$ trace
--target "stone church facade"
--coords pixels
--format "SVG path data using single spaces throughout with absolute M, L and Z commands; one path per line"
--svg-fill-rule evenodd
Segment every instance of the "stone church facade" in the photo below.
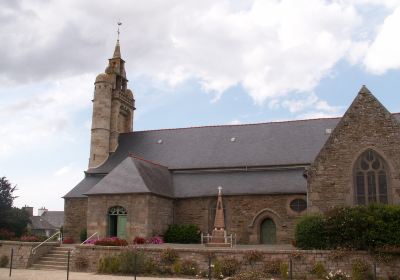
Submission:
M 88 236 L 96 232 L 101 236 L 119 236 L 131 241 L 137 236 L 146 237 L 162 235 L 170 224 L 197 224 L 203 233 L 211 233 L 213 225 L 216 205 L 217 186 L 223 187 L 225 221 L 228 234 L 235 234 L 238 243 L 251 244 L 289 243 L 293 240 L 296 220 L 307 212 L 324 212 L 335 206 L 376 203 L 400 204 L 400 115 L 389 113 L 364 85 L 343 117 L 240 125 L 228 125 L 142 131 L 133 131 L 133 119 L 135 104 L 133 93 L 128 88 L 124 61 L 121 57 L 119 41 L 104 73 L 97 76 L 95 83 L 89 167 L 83 180 L 64 196 L 65 207 L 64 236 L 78 241 L 81 230 L 87 229 Z

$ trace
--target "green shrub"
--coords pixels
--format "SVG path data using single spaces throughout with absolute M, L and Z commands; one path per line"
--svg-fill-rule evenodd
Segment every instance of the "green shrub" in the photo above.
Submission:
M 194 276 L 198 274 L 199 270 L 198 264 L 194 261 L 190 260 L 183 260 L 181 264 L 181 274 L 186 275 Z
M 316 262 L 318 263 L 315 263 L 312 270 L 311 269 L 311 273 L 318 277 L 319 279 L 323 279 L 326 275 L 327 272 L 326 271 L 324 264 L 320 262 Z
M 279 269 L 280 275 L 282 279 L 288 279 L 289 273 L 289 268 L 287 263 L 286 262 L 282 262 L 279 267 Z
M 327 241 L 325 235 L 325 224 L 323 216 L 319 215 L 309 215 L 301 218 L 297 224 L 295 230 L 295 234 L 296 244 L 299 248 L 304 249 L 325 249 L 327 245 Z
M 328 248 L 332 249 L 339 248 L 355 249 L 360 250 L 375 250 L 379 248 L 387 246 L 400 247 L 400 236 L 398 233 L 400 230 L 400 206 L 396 205 L 390 205 L 374 204 L 376 205 L 348 207 L 338 207 L 326 213 L 324 217 L 316 215 L 303 217 L 297 224 L 295 234 L 297 247 L 304 249 L 324 249 Z
M 225 258 L 220 260 L 216 260 L 214 264 L 213 273 L 214 277 L 218 279 L 222 279 L 226 277 L 232 276 L 237 272 L 239 271 L 241 267 L 241 263 L 236 259 L 232 257 L 228 257 L 230 258 Z
M 263 257 L 263 253 L 261 251 L 255 250 L 249 250 L 251 251 L 246 251 L 244 254 L 244 260 L 249 264 L 252 266 L 257 262 L 262 261 Z
M 161 256 L 160 257 L 161 261 L 165 264 L 172 264 L 178 260 L 179 259 L 179 255 L 177 251 L 176 250 L 171 248 L 167 248 L 161 252 Z
M 160 265 L 161 264 L 154 259 L 152 258 L 146 258 L 144 259 L 143 268 L 143 273 L 153 275 L 158 273 L 158 269 Z
M 120 265 L 119 268 L 119 272 L 123 273 L 124 274 L 134 274 L 135 270 L 135 261 L 136 263 L 136 273 L 141 273 L 143 272 L 144 262 L 144 255 L 142 251 L 125 251 L 118 255 Z M 136 261 L 135 259 L 136 256 Z
M 81 243 L 85 241 L 87 238 L 87 229 L 85 228 L 81 230 L 80 233 L 80 241 Z
M 118 273 L 127 274 L 133 274 L 135 271 L 135 254 L 136 256 L 136 272 L 141 274 L 144 270 L 144 256 L 143 252 L 137 251 L 126 251 L 117 255 L 104 257 L 99 260 L 97 272 L 101 273 L 105 273 L 112 274 Z
M 0 267 L 2 268 L 7 267 L 8 263 L 9 263 L 9 259 L 8 256 L 4 255 L 0 257 Z
M 273 259 L 275 260 L 270 260 L 264 263 L 263 271 L 269 276 L 279 276 L 280 274 L 280 267 L 282 263 L 282 260 L 278 259 Z
M 373 275 L 372 270 L 368 263 L 360 259 L 356 259 L 352 264 L 352 279 L 355 280 L 371 280 L 374 278 Z
M 187 244 L 196 243 L 200 243 L 200 232 L 199 228 L 195 225 L 190 224 L 188 225 L 181 225 L 173 224 L 175 225 L 170 225 L 167 230 L 164 234 L 164 241 L 168 243 L 180 243 Z
M 118 256 L 105 256 L 107 257 L 102 257 L 99 261 L 98 267 L 97 271 L 100 273 L 106 273 L 111 274 L 118 273 L 119 271 L 120 262 Z

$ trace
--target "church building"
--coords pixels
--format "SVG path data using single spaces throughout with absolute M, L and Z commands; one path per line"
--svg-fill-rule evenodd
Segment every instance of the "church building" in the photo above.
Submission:
M 310 212 L 324 212 L 336 206 L 377 203 L 400 204 L 400 114 L 391 114 L 364 85 L 342 118 L 329 118 L 237 125 L 225 125 L 141 131 L 133 131 L 135 104 L 134 96 L 128 85 L 125 69 L 125 61 L 121 58 L 120 45 L 118 40 L 114 52 L 104 73 L 97 76 L 94 85 L 93 110 L 89 167 L 83 180 L 64 196 L 65 204 L 64 236 L 77 242 L 81 231 L 87 229 L 88 236 L 96 232 L 102 237 L 115 236 L 124 238 L 131 242 L 136 236 L 149 237 L 163 234 L 170 224 L 197 224 L 203 233 L 210 233 L 213 229 L 217 200 L 218 186 L 222 186 L 225 225 L 228 234 L 236 234 L 238 244 L 264 244 L 289 243 L 293 240 L 296 221 L 300 216 Z

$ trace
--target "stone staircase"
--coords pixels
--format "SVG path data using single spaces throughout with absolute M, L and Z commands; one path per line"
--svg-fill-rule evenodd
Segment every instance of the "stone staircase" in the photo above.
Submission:
M 67 268 L 68 256 L 68 251 L 72 250 L 72 248 L 66 247 L 53 247 L 48 253 L 44 255 L 34 262 L 34 263 L 31 267 L 32 269 L 47 270 L 66 270 Z

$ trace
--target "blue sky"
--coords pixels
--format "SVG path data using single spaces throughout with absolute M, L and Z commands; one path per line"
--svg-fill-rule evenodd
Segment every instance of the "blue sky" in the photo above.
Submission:
M 400 26 L 400 0 L 298 0 L 294 1 L 262 0 L 243 1 L 233 0 L 187 0 L 111 1 L 5 0 L 0 3 L 0 39 L 2 43 L 0 73 L 0 174 L 18 186 L 16 206 L 30 205 L 36 208 L 44 206 L 52 210 L 63 210 L 62 196 L 81 180 L 88 164 L 93 86 L 96 75 L 103 72 L 113 51 L 116 40 L 116 22 L 121 19 L 121 52 L 126 61 L 129 86 L 134 92 L 137 108 L 134 119 L 134 130 L 143 130 L 208 125 L 249 123 L 340 116 L 344 113 L 362 85 L 366 85 L 391 112 L 400 112 L 400 38 L 397 33 Z

